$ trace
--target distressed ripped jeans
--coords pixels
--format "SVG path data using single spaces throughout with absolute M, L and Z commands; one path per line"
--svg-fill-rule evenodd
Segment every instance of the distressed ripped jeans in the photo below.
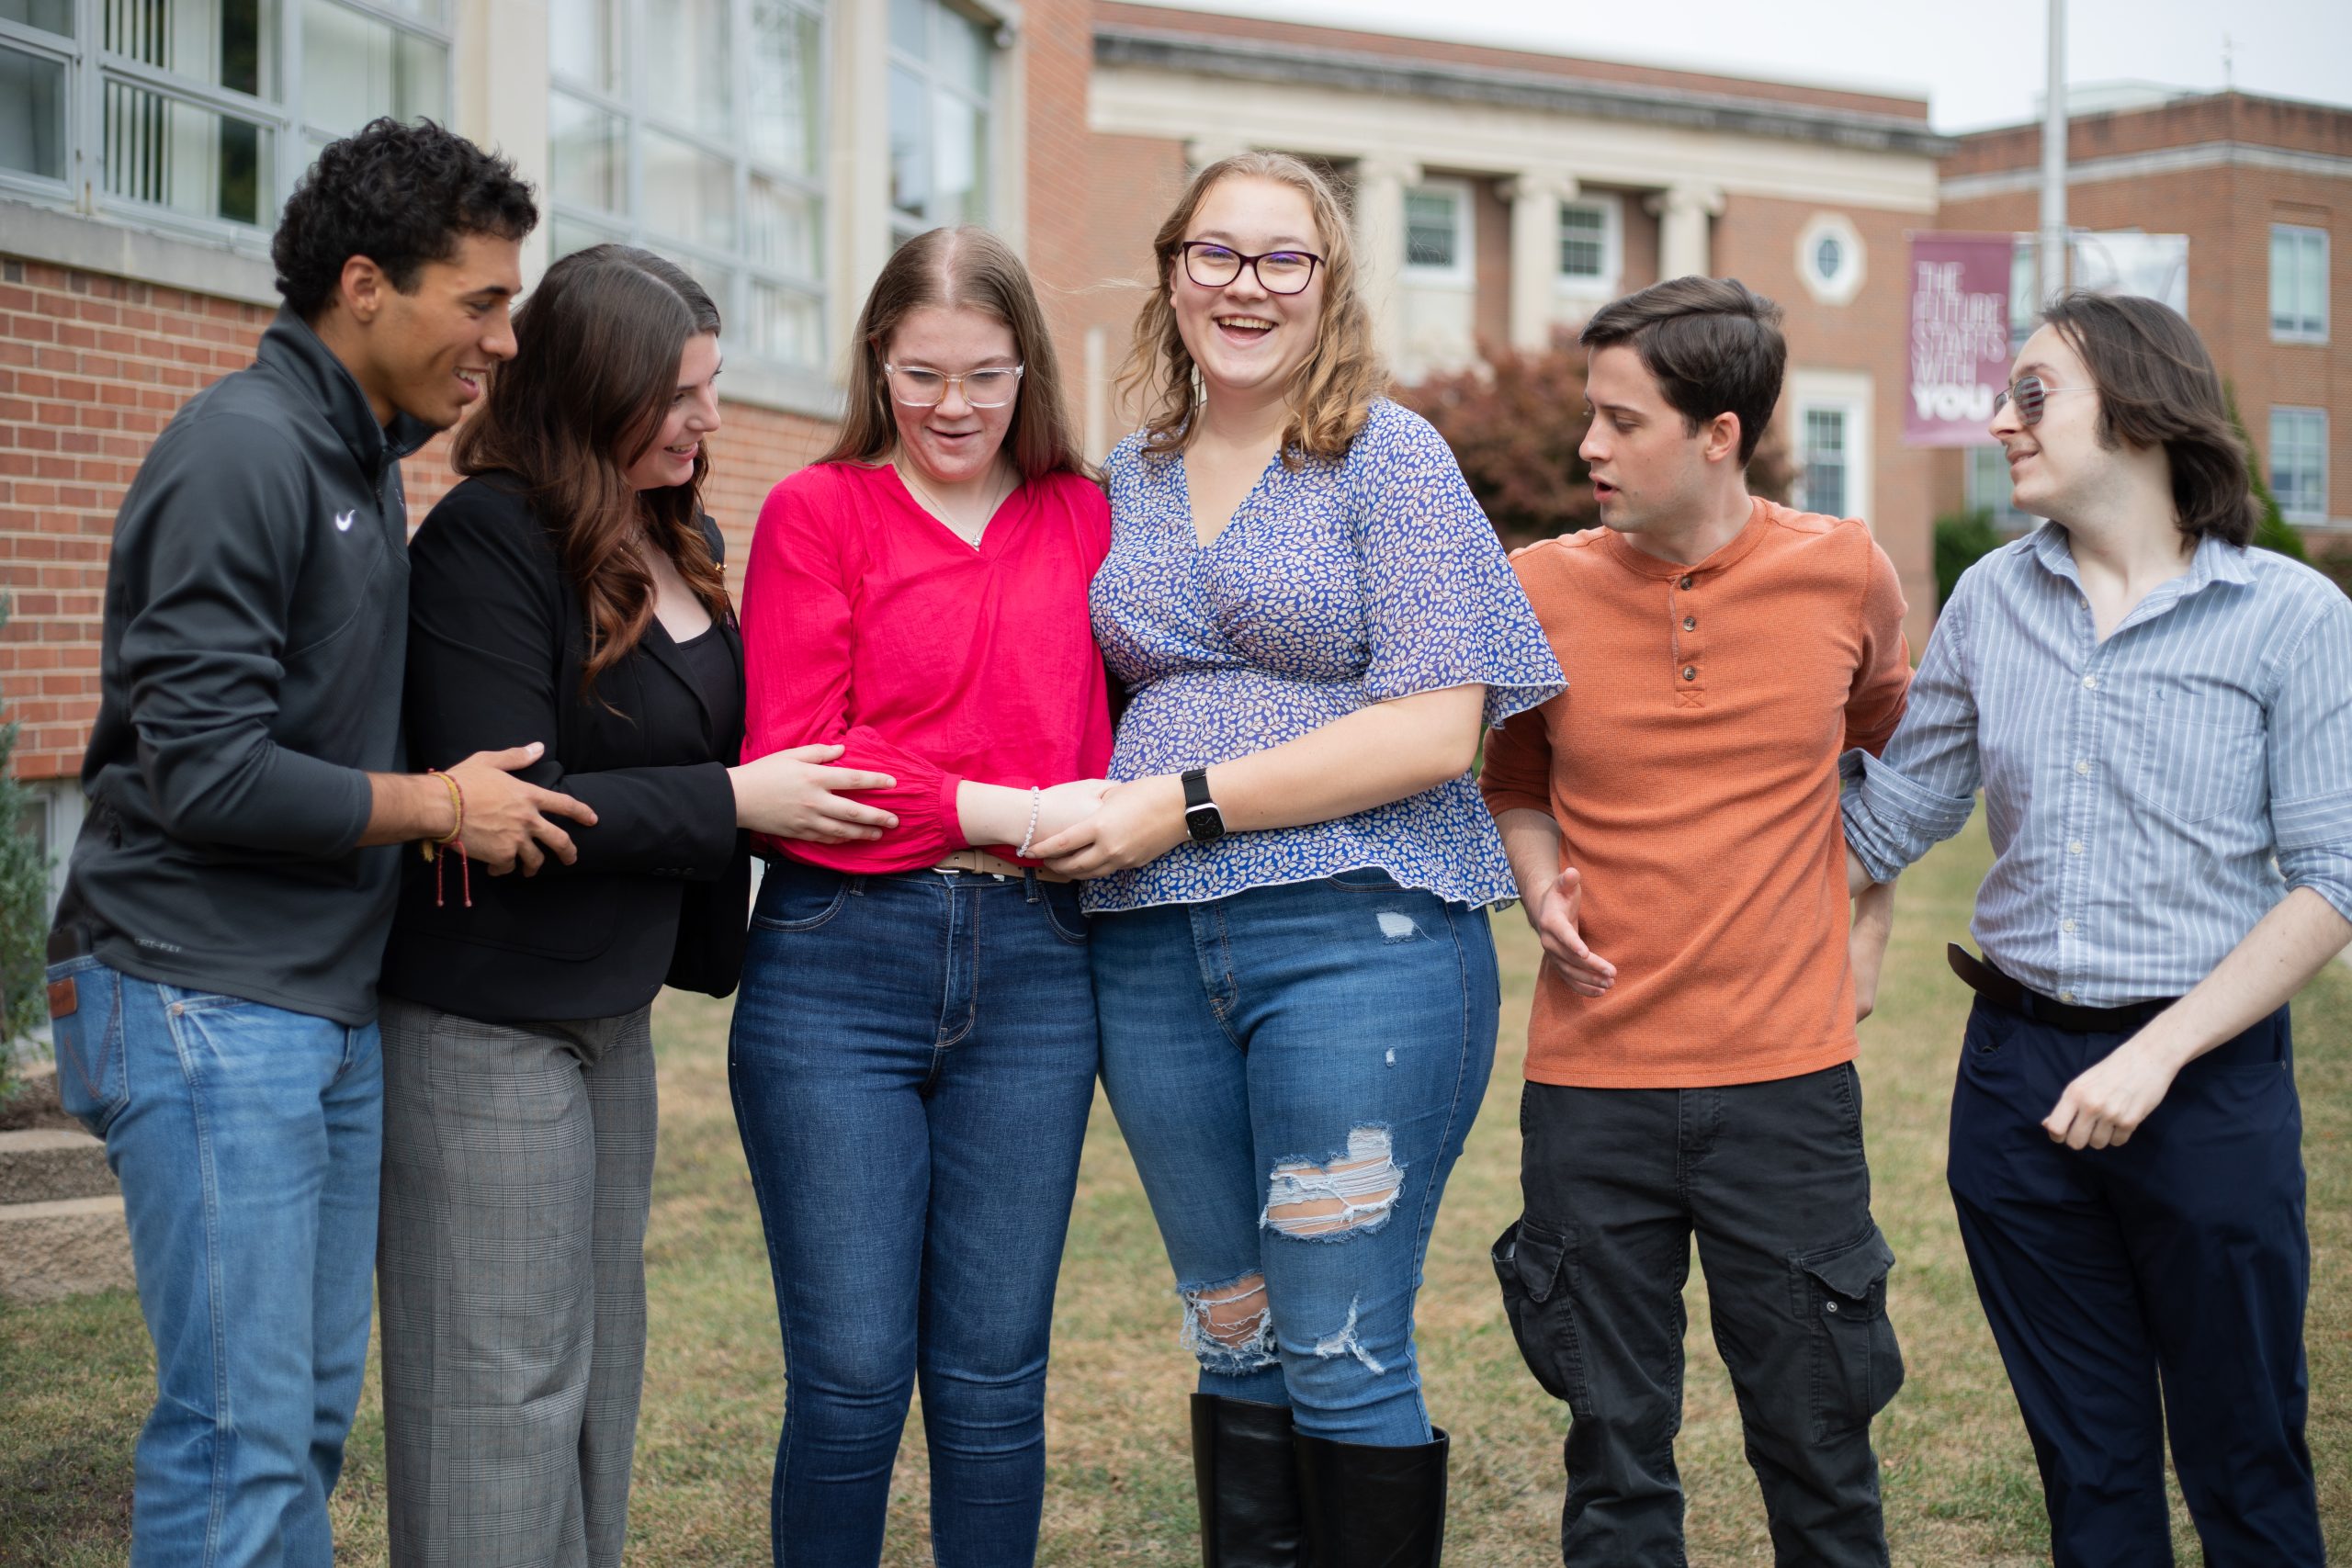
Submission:
M 1107 1095 L 1133 1154 L 1177 1277 L 1182 1341 L 1201 1363 L 1200 1392 L 1291 1406 L 1301 1432 L 1372 1446 L 1412 1446 L 1430 1440 L 1412 1337 L 1413 1302 L 1446 1179 L 1475 1116 L 1491 1068 L 1498 1010 L 1496 961 L 1487 914 L 1396 886 L 1384 872 L 1366 870 L 1213 900 L 1096 916 L 1092 953 Z

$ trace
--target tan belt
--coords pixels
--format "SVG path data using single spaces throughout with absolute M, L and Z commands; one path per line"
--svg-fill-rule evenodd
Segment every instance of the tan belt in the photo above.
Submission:
M 1015 878 L 1021 878 L 1029 868 L 979 849 L 967 849 L 948 854 L 931 868 L 937 871 L 955 871 L 989 874 Z M 1067 875 L 1038 866 L 1036 873 L 1040 880 L 1054 883 L 1066 883 L 1073 880 Z

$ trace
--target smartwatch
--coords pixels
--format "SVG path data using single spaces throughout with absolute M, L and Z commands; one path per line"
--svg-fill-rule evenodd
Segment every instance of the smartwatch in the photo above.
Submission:
M 1221 814 L 1211 797 L 1205 768 L 1193 768 L 1181 775 L 1184 797 L 1184 818 L 1187 832 L 1193 842 L 1209 842 L 1222 836 L 1226 829 Z

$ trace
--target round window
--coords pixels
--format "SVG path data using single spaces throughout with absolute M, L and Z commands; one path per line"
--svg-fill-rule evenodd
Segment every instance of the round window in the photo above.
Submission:
M 1815 267 L 1818 277 L 1825 282 L 1834 282 L 1838 278 L 1844 265 L 1844 248 L 1838 238 L 1833 235 L 1824 235 L 1815 247 Z
M 1857 297 L 1864 281 L 1866 253 L 1862 239 L 1850 220 L 1840 212 L 1819 212 L 1799 230 L 1792 259 L 1800 280 L 1815 299 L 1826 304 L 1845 306 Z

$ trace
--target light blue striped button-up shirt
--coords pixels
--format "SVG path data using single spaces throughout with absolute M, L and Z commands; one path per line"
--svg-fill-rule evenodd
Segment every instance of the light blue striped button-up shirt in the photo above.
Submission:
M 2158 586 L 2101 642 L 2063 528 L 2049 524 L 1972 566 L 1944 607 L 1911 688 L 1905 718 L 1880 759 L 1851 751 L 1842 760 L 1848 840 L 1874 878 L 1887 880 L 1965 824 L 1981 784 L 1996 860 L 1980 889 L 1971 931 L 1985 957 L 2025 986 L 2064 1001 L 2104 1007 L 2182 995 L 2207 976 L 2290 888 L 2309 886 L 2352 920 L 2352 601 L 2319 573 L 2272 552 L 2202 540 L 2185 576 Z

